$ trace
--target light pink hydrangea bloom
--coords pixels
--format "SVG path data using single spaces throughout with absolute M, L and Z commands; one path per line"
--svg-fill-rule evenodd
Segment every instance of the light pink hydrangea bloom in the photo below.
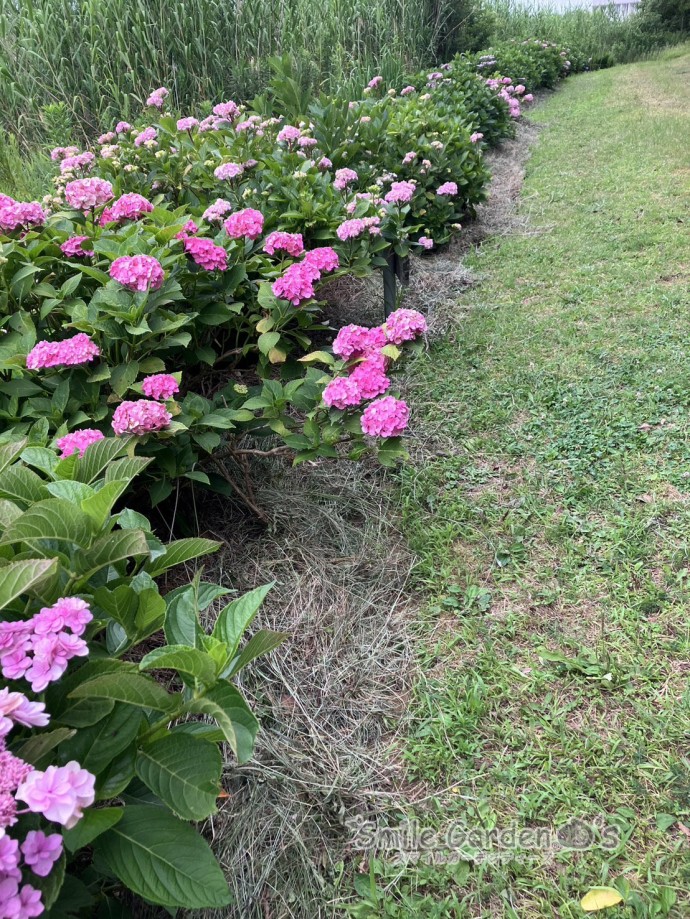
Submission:
M 223 163 L 214 170 L 214 175 L 218 180 L 230 181 L 242 175 L 244 170 L 242 165 L 232 162 Z
M 336 234 L 341 241 L 345 241 L 360 237 L 367 229 L 371 236 L 381 232 L 379 227 L 380 219 L 378 216 L 363 218 L 354 218 L 343 222 L 336 230 Z
M 451 181 L 444 183 L 437 189 L 436 194 L 439 196 L 452 196 L 457 195 L 458 191 L 458 185 L 454 182 Z
M 139 436 L 166 429 L 172 421 L 172 416 L 160 402 L 143 400 L 125 401 L 118 406 L 113 415 L 112 426 L 116 435 L 131 434 Z
M 178 119 L 176 127 L 178 131 L 191 131 L 194 127 L 198 126 L 199 122 L 196 118 L 190 116 Z
M 56 445 L 61 452 L 61 457 L 64 458 L 69 456 L 76 452 L 82 457 L 89 446 L 104 438 L 102 432 L 96 429 L 83 429 L 68 434 L 60 438 L 56 441 Z
M 235 119 L 239 113 L 240 110 L 236 103 L 232 101 L 229 101 L 221 103 L 214 106 L 213 111 L 214 115 L 222 119 L 231 121 Z
M 23 694 L 19 692 L 12 692 L 6 687 L 0 690 L 0 736 L 5 736 L 12 728 L 15 723 L 28 727 L 43 727 L 49 724 L 50 717 L 45 711 L 45 704 L 31 701 Z M 3 630 L 0 634 L 0 639 L 6 644 L 6 634 Z M 5 626 L 10 624 L 4 622 L 0 624 Z
M 77 210 L 86 211 L 102 206 L 113 198 L 113 189 L 109 181 L 96 177 L 73 180 L 65 186 L 65 197 L 69 205 Z
M 61 174 L 71 173 L 77 170 L 81 170 L 86 172 L 93 168 L 95 161 L 95 155 L 91 152 L 87 151 L 71 156 L 65 157 L 60 164 L 60 170 Z
M 169 374 L 162 373 L 145 377 L 142 383 L 142 392 L 149 398 L 159 401 L 166 401 L 172 398 L 175 394 L 179 392 L 179 386 L 175 377 Z
M 257 239 L 261 234 L 263 230 L 264 218 L 262 213 L 254 209 L 248 208 L 232 214 L 224 223 L 225 231 L 230 238 L 237 239 L 243 237 L 253 240 Z
M 181 231 L 175 235 L 175 239 L 180 240 L 184 240 L 197 233 L 199 229 L 193 220 L 188 220 L 183 226 Z
M 364 434 L 373 437 L 387 438 L 400 436 L 408 426 L 409 420 L 409 409 L 407 403 L 390 396 L 386 396 L 376 400 L 368 405 L 363 412 L 361 420 L 361 426 Z
M 212 240 L 205 238 L 193 237 L 183 238 L 183 245 L 186 252 L 190 255 L 194 262 L 208 271 L 218 270 L 223 271 L 227 270 L 227 254 L 224 248 L 215 244 Z
M 90 249 L 85 249 L 82 245 L 86 242 L 90 242 L 89 237 L 85 236 L 74 236 L 69 238 L 60 245 L 61 252 L 69 258 L 88 257 L 94 255 L 94 251 Z
M 205 210 L 202 215 L 202 219 L 210 223 L 220 222 L 224 216 L 232 211 L 233 205 L 229 201 L 219 198 Z
M 362 395 L 356 382 L 350 377 L 340 377 L 331 381 L 325 388 L 323 394 L 323 400 L 326 406 L 342 410 L 360 405 L 363 399 Z
M 471 134 L 470 139 L 471 143 L 476 143 L 483 139 L 484 135 L 482 132 L 475 132 Z
M 285 142 L 289 144 L 298 140 L 301 133 L 300 129 L 291 125 L 285 125 L 278 134 L 277 137 L 278 142 Z
M 42 831 L 32 831 L 28 832 L 21 848 L 25 863 L 33 873 L 40 877 L 45 877 L 49 875 L 55 863 L 61 856 L 63 847 L 62 836 L 58 834 L 47 835 Z
M 74 366 L 86 363 L 101 355 L 100 349 L 89 337 L 86 333 L 79 333 L 71 338 L 56 342 L 44 341 L 37 343 L 27 356 L 27 369 L 38 370 L 59 366 Z
M 127 220 L 134 221 L 155 210 L 153 204 L 140 194 L 134 193 L 126 193 L 116 200 L 109 209 L 109 217 L 111 221 L 121 222 Z
M 427 331 L 427 324 L 423 315 L 416 310 L 403 308 L 395 311 L 389 315 L 383 327 L 387 340 L 394 344 L 401 344 L 406 341 L 412 341 Z
M 351 324 L 340 329 L 332 345 L 333 352 L 345 360 L 363 357 L 384 347 L 387 341 L 383 328 L 377 327 L 369 328 L 357 325 Z
M 151 256 L 141 255 L 123 256 L 118 258 L 111 264 L 109 273 L 112 278 L 129 290 L 142 292 L 159 289 L 162 285 L 164 280 L 164 271 L 159 261 Z
M 160 87 L 152 92 L 146 101 L 146 105 L 154 107 L 158 109 L 163 109 L 164 101 L 169 95 L 169 90 L 164 87 Z
M 0 736 L 0 770 L 0 793 L 8 793 L 13 792 L 32 770 L 33 766 L 5 749 L 4 750 L 5 734 L 1 732 L 3 736 Z
M 409 202 L 412 198 L 416 190 L 416 184 L 412 181 L 400 181 L 393 182 L 389 191 L 385 196 L 384 200 L 388 203 L 404 204 Z
M 332 162 L 329 158 L 324 156 L 318 161 L 317 166 L 320 170 L 325 172 L 333 166 Z
M 379 86 L 383 81 L 383 76 L 377 75 L 372 78 L 367 85 L 369 89 L 373 89 Z
M 83 816 L 83 808 L 91 806 L 95 799 L 95 776 L 81 767 L 77 761 L 70 761 L 64 767 L 48 766 L 45 771 L 34 770 L 19 787 L 16 793 L 16 798 L 26 803 L 32 813 L 41 813 L 46 819 L 60 824 L 67 829 L 74 827 Z
M 130 131 L 132 126 L 128 122 L 124 121 L 121 121 L 117 123 L 115 130 L 116 134 L 126 133 Z
M 101 145 L 109 144 L 116 139 L 116 132 L 111 131 L 103 134 L 98 137 L 97 142 L 100 146 Z
M 421 236 L 418 240 L 419 245 L 423 247 L 424 249 L 428 250 L 432 249 L 434 245 L 434 240 L 426 236 Z
M 412 93 L 416 92 L 416 88 L 412 85 L 408 85 L 401 90 L 401 96 L 406 96 Z
M 0 204 L 0 231 L 11 232 L 20 229 L 28 229 L 34 227 L 42 227 L 45 223 L 46 215 L 39 202 L 17 202 L 4 195 Z
M 134 140 L 134 144 L 136 147 L 140 147 L 146 144 L 157 141 L 157 131 L 153 126 L 149 126 L 139 133 Z
M 264 250 L 268 255 L 273 255 L 278 251 L 283 251 L 291 256 L 296 257 L 300 256 L 304 251 L 304 246 L 302 234 L 274 231 L 265 239 Z
M 358 175 L 356 171 L 348 168 L 343 168 L 336 170 L 335 177 L 333 184 L 337 190 L 342 191 L 346 189 L 349 185 L 358 180 Z
M 73 156 L 79 153 L 78 147 L 74 146 L 69 146 L 67 147 L 57 147 L 50 151 L 51 160 L 56 161 L 60 161 L 68 157 Z

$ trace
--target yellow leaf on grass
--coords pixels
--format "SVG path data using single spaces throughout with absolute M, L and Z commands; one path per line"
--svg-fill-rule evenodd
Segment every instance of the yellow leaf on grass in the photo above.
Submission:
M 594 887 L 582 898 L 580 906 L 587 912 L 593 912 L 605 909 L 623 902 L 623 897 L 616 888 L 608 887 Z

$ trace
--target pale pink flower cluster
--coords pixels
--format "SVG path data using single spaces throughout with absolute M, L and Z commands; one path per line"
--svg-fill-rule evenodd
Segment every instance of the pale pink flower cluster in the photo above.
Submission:
M 63 767 L 49 766 L 44 772 L 37 770 L 32 771 L 17 789 L 16 798 L 25 802 L 32 812 L 42 814 L 46 819 L 60 824 L 67 829 L 74 827 L 83 816 L 83 809 L 92 805 L 95 799 L 95 777 L 75 761 L 70 761 Z
M 416 190 L 416 184 L 412 181 L 398 181 L 392 183 L 391 188 L 385 196 L 386 203 L 404 204 L 410 202 Z
M 129 220 L 135 221 L 154 210 L 153 204 L 140 194 L 134 193 L 126 193 L 116 200 L 109 209 L 109 215 L 111 220 L 118 222 Z
M 184 240 L 197 233 L 198 233 L 198 227 L 193 220 L 188 220 L 183 226 L 181 230 L 175 235 L 175 239 L 180 240 Z
M 407 341 L 412 341 L 427 331 L 427 324 L 423 315 L 416 310 L 401 308 L 390 314 L 383 326 L 386 338 L 390 342 L 397 345 Z
M 63 175 L 77 170 L 88 171 L 92 168 L 95 162 L 95 155 L 87 150 L 86 152 L 63 158 L 60 164 L 60 170 Z
M 239 115 L 240 110 L 236 103 L 232 101 L 228 101 L 226 102 L 220 103 L 214 106 L 213 113 L 219 118 L 230 121 L 234 120 Z
M 61 451 L 61 457 L 64 458 L 69 456 L 76 452 L 82 457 L 88 447 L 100 440 L 104 439 L 102 432 L 96 429 L 82 429 L 66 435 L 56 441 L 56 445 Z
M 121 121 L 117 123 L 115 130 L 116 134 L 126 133 L 130 131 L 132 126 L 128 122 L 124 121 Z
M 49 875 L 55 862 L 61 857 L 63 844 L 61 834 L 46 835 L 43 831 L 33 831 L 28 832 L 24 842 L 21 847 L 25 865 L 29 867 L 33 873 L 40 877 L 45 877 Z
M 34 227 L 42 227 L 45 223 L 46 215 L 39 202 L 18 202 L 7 196 L 0 196 L 0 231 L 11 232 L 20 229 L 28 229 Z
M 172 416 L 160 402 L 143 400 L 125 401 L 118 406 L 113 415 L 112 426 L 116 435 L 131 434 L 141 436 L 168 428 L 172 420 Z
M 79 153 L 78 147 L 74 146 L 70 146 L 66 147 L 57 147 L 51 150 L 50 155 L 52 161 L 61 161 L 67 157 L 73 156 Z
M 112 143 L 116 138 L 116 132 L 111 131 L 105 133 L 101 135 L 97 138 L 97 143 L 102 146 L 103 145 Z
M 379 86 L 383 81 L 383 76 L 377 75 L 371 79 L 367 85 L 369 89 L 373 89 Z
M 134 145 L 137 147 L 155 142 L 157 138 L 157 131 L 153 126 L 149 126 L 139 133 L 134 140 Z
M 232 214 L 224 223 L 224 227 L 227 234 L 230 238 L 237 239 L 243 237 L 253 240 L 257 239 L 261 235 L 263 231 L 264 218 L 262 212 L 248 208 Z
M 232 211 L 233 206 L 229 201 L 219 198 L 205 210 L 202 215 L 202 219 L 210 223 L 220 222 L 224 216 Z
M 366 230 L 371 235 L 380 235 L 380 218 L 377 216 L 362 218 L 355 218 L 345 221 L 337 227 L 336 234 L 341 241 L 345 241 L 360 237 Z
M 214 175 L 217 179 L 230 181 L 242 175 L 244 169 L 242 165 L 231 162 L 223 163 L 214 170 Z
M 458 185 L 454 182 L 450 181 L 440 185 L 435 193 L 439 196 L 453 196 L 457 195 L 458 191 Z
M 335 271 L 339 266 L 339 256 L 332 247 L 319 247 L 307 252 L 302 262 L 316 269 L 321 273 Z
M 290 144 L 298 140 L 301 134 L 300 129 L 291 125 L 285 125 L 278 134 L 277 137 L 278 142 L 285 142 Z
M 362 414 L 361 425 L 364 434 L 373 437 L 385 438 L 398 437 L 405 431 L 409 422 L 409 408 L 406 402 L 390 396 L 386 396 L 376 400 L 368 405 Z
M 273 255 L 278 251 L 282 251 L 295 258 L 300 256 L 304 251 L 304 246 L 302 234 L 276 231 L 269 234 L 265 241 L 264 250 L 268 255 Z
M 324 172 L 331 168 L 333 164 L 329 158 L 324 156 L 319 160 L 317 164 L 317 168 Z
M 61 366 L 74 366 L 87 363 L 100 355 L 100 349 L 86 333 L 79 333 L 70 338 L 59 341 L 42 341 L 37 343 L 27 356 L 27 368 L 31 370 L 38 370 Z
M 314 282 L 320 278 L 320 272 L 317 268 L 302 261 L 292 265 L 272 284 L 272 291 L 277 298 L 286 300 L 297 306 L 303 301 L 315 297 Z
M 316 138 L 311 137 L 307 136 L 300 136 L 298 140 L 298 144 L 300 148 L 306 149 L 310 149 L 317 146 L 318 142 Z
M 93 256 L 95 251 L 82 247 L 85 242 L 90 242 L 89 237 L 85 236 L 75 236 L 67 238 L 60 246 L 61 251 L 69 258 Z
M 160 402 L 170 400 L 175 394 L 179 392 L 179 386 L 175 377 L 170 374 L 161 373 L 145 377 L 142 383 L 142 393 L 149 398 Z
M 523 102 L 528 103 L 532 103 L 534 99 L 534 98 L 533 94 L 529 93 L 528 93 L 523 96 Z
M 65 187 L 65 197 L 69 205 L 75 209 L 85 212 L 100 207 L 113 198 L 113 189 L 109 181 L 96 177 L 79 179 L 69 182 Z
M 189 116 L 177 120 L 176 126 L 178 131 L 191 131 L 195 127 L 199 125 L 199 121 L 194 117 Z
M 93 617 L 86 602 L 78 598 L 62 598 L 51 607 L 45 607 L 30 619 L 14 622 L 0 622 L 0 665 L 4 677 L 9 680 L 26 679 L 34 692 L 42 692 L 50 683 L 59 679 L 67 669 L 68 663 L 74 656 L 85 656 L 89 653 L 86 642 L 80 637 Z
M 146 101 L 146 105 L 154 107 L 158 109 L 162 109 L 164 104 L 165 99 L 169 96 L 169 90 L 164 87 L 160 87 L 152 92 Z
M 112 278 L 129 290 L 141 292 L 158 289 L 162 286 L 164 279 L 164 271 L 159 261 L 151 256 L 141 255 L 123 256 L 118 258 L 111 264 L 109 273 Z
M 470 139 L 471 143 L 476 143 L 482 140 L 484 136 L 485 135 L 481 132 L 475 132 L 471 134 Z
M 401 90 L 401 96 L 406 96 L 412 93 L 416 92 L 416 88 L 412 85 L 408 85 Z
M 335 177 L 333 184 L 336 189 L 343 192 L 349 185 L 358 180 L 358 175 L 356 171 L 348 168 L 344 168 L 336 170 Z
M 404 157 L 402 161 L 402 165 L 409 165 L 417 159 L 418 155 L 417 151 L 409 151 Z
M 26 727 L 46 727 L 51 719 L 45 711 L 45 703 L 30 701 L 23 693 L 10 691 L 6 686 L 0 692 L 0 737 L 3 743 L 6 736 L 16 724 Z M 0 772 L 0 792 L 6 792 L 11 789 L 5 788 L 4 782 L 9 775 L 10 766 L 18 770 L 22 770 L 19 765 L 11 761 L 7 762 L 7 755 L 2 755 L 0 759 L 0 763 L 4 768 Z M 2 622 L 0 626 L 0 653 L 4 653 L 3 648 L 5 639 L 2 627 L 7 627 L 8 623 Z
M 223 271 L 227 270 L 227 254 L 224 248 L 215 244 L 211 239 L 198 237 L 194 237 L 183 238 L 183 245 L 185 250 L 191 257 L 194 262 L 209 272 L 217 270 Z
M 434 241 L 427 236 L 420 236 L 417 241 L 423 249 L 434 249 Z

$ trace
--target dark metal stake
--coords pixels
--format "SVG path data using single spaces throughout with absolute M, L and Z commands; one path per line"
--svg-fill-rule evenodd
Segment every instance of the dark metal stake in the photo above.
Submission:
M 386 318 L 396 309 L 397 301 L 396 261 L 397 257 L 394 252 L 390 251 L 386 257 L 386 264 L 383 268 L 384 318 Z

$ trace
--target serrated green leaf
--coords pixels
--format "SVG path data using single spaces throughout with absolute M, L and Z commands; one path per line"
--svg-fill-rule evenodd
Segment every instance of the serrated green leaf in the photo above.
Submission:
M 220 639 L 227 645 L 229 655 L 234 656 L 243 634 L 256 615 L 263 601 L 275 582 L 265 585 L 257 588 L 232 601 L 220 612 L 212 633 L 213 637 Z
M 202 556 L 218 551 L 221 545 L 219 541 L 201 538 L 184 538 L 167 545 L 165 554 L 156 560 L 148 571 L 153 578 L 164 571 L 172 567 Z
M 123 807 L 105 807 L 103 808 L 91 808 L 86 810 L 81 820 L 71 829 L 63 832 L 63 840 L 66 848 L 73 853 L 89 845 L 99 836 L 110 829 L 119 822 L 124 812 Z
M 0 570 L 0 610 L 6 607 L 14 600 L 48 577 L 54 575 L 57 570 L 58 564 L 58 559 L 28 559 L 12 562 Z
M 184 675 L 189 676 L 205 684 L 213 683 L 217 675 L 217 667 L 212 658 L 206 653 L 196 648 L 180 645 L 169 645 L 164 647 L 154 649 L 143 657 L 139 665 L 142 671 L 154 669 L 173 669 Z
M 246 762 L 252 755 L 254 742 L 259 726 L 258 722 L 240 693 L 235 687 L 227 683 L 222 683 L 208 690 L 202 698 L 193 700 L 189 703 L 188 710 L 193 713 L 209 715 L 214 718 L 240 763 Z
M 138 751 L 135 763 L 136 775 L 181 819 L 196 821 L 202 820 L 216 811 L 216 801 L 220 788 L 220 778 L 222 770 L 222 759 L 219 749 L 205 741 L 186 734 L 169 734 L 144 746 Z
M 69 693 L 69 698 L 107 699 L 150 710 L 164 712 L 174 710 L 175 700 L 159 683 L 143 675 L 132 672 L 113 672 L 101 675 L 85 682 Z

